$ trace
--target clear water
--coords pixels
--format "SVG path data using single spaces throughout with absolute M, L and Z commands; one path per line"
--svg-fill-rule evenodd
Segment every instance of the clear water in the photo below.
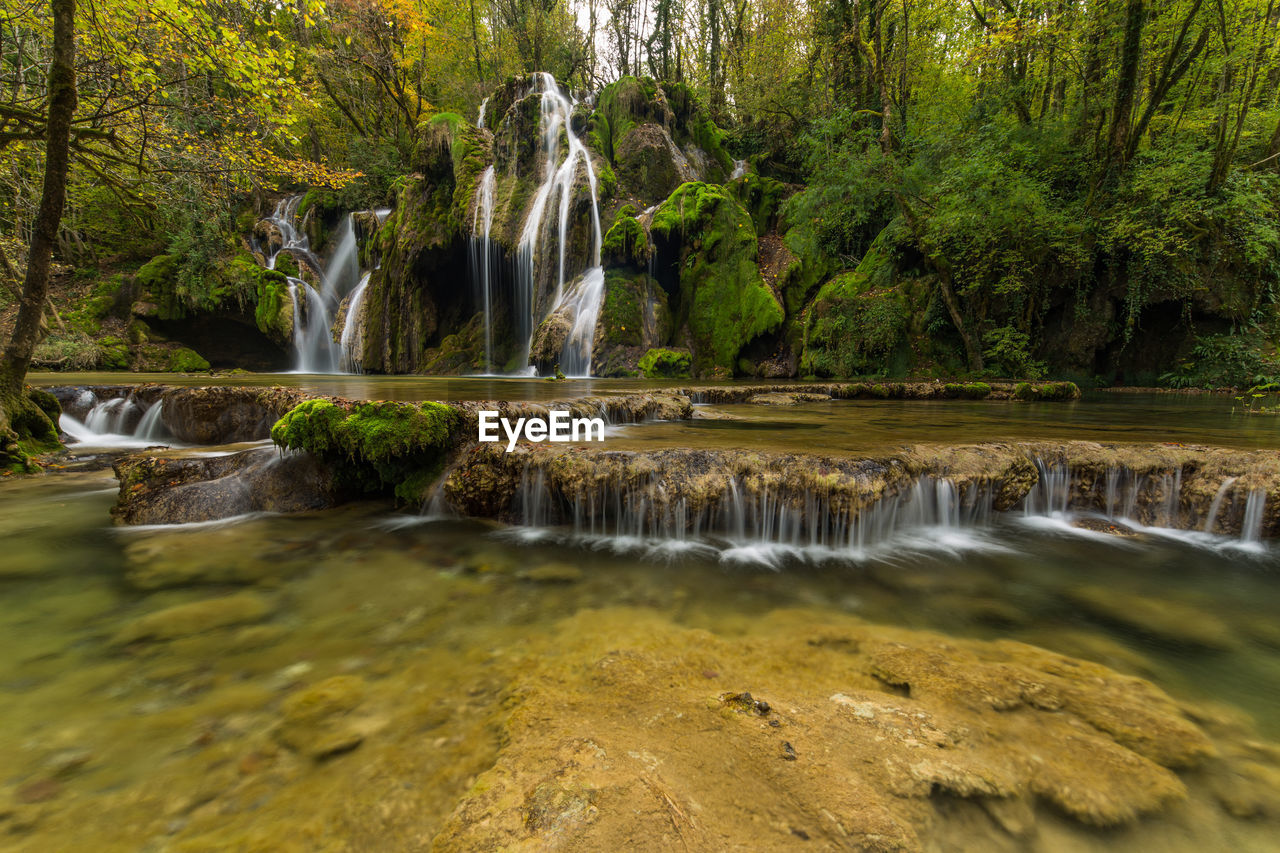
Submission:
M 0 702 L 0 755 L 5 756 L 4 797 L 18 805 L 0 850 L 316 849 L 335 839 L 358 849 L 400 849 L 415 837 L 424 847 L 501 748 L 503 706 L 522 671 L 561 643 L 570 616 L 618 608 L 725 638 L 750 637 L 769 615 L 796 607 L 815 620 L 849 617 L 966 637 L 1023 641 L 1149 679 L 1180 701 L 1242 718 L 1264 739 L 1280 740 L 1280 551 L 1273 544 L 1248 553 L 1167 536 L 1112 537 L 1005 516 L 983 530 L 910 533 L 873 552 L 823 558 L 784 553 L 769 566 L 684 544 L 657 550 L 558 530 L 522 530 L 463 520 L 430 520 L 378 502 L 294 516 L 266 516 L 219 525 L 124 530 L 109 525 L 116 485 L 109 471 L 66 471 L 0 482 Z M 1124 396 L 1081 405 L 834 403 L 784 408 L 717 406 L 737 420 L 641 425 L 612 436 L 609 446 L 716 445 L 835 450 L 906 443 L 925 435 L 956 441 L 991 439 L 994 433 L 1080 439 L 1082 434 L 1271 447 L 1277 439 L 1268 419 L 1234 416 L 1220 399 Z M 301 686 L 348 673 L 367 683 L 370 733 L 355 751 L 319 765 L 282 749 L 273 737 L 284 697 Z M 270 602 L 266 619 L 161 642 L 119 646 L 112 638 L 143 614 L 249 589 Z M 575 382 L 294 377 L 297 383 L 355 396 L 424 397 L 568 395 Z M 254 580 L 141 591 L 127 579 L 177 568 L 216 574 L 231 565 L 249 572 Z M 1153 849 L 1137 830 L 1127 834 L 1086 833 L 1036 849 Z M 1148 626 L 1082 605 L 1081 596 L 1101 588 L 1118 602 L 1142 602 Z M 524 573 L 546 564 L 574 570 L 560 583 L 536 583 Z M 1180 849 L 1241 849 L 1239 839 L 1216 846 L 1188 837 Z M 581 641 L 612 649 L 619 639 L 602 629 Z M 592 390 L 627 391 L 642 383 L 591 383 Z M 1206 648 L 1205 633 L 1223 641 Z

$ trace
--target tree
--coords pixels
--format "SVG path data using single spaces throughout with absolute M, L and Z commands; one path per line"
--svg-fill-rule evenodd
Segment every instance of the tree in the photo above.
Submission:
M 31 239 L 21 299 L 15 327 L 0 359 L 0 464 L 32 466 L 25 445 L 57 443 L 57 431 L 46 412 L 25 392 L 24 382 L 34 350 L 43 333 L 43 316 L 49 288 L 51 260 L 64 208 L 69 167 L 71 128 L 77 101 L 75 58 L 75 0 L 51 0 L 53 23 L 52 47 L 48 75 L 48 107 L 45 125 L 45 162 L 41 203 Z

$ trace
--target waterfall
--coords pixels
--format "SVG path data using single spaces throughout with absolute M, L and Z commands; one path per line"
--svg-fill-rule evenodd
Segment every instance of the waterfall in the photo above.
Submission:
M 493 373 L 492 358 L 492 304 L 494 287 L 493 276 L 495 247 L 491 239 L 491 232 L 493 220 L 496 175 L 494 167 L 490 165 L 483 174 L 477 192 L 474 222 L 469 247 L 471 255 L 471 269 L 473 281 L 483 313 L 485 374 Z
M 340 227 L 338 243 L 324 270 L 322 278 L 325 298 L 330 301 L 337 301 L 354 289 L 361 277 L 358 243 L 356 237 L 352 214 L 347 214 L 343 219 Z
M 559 524 L 571 524 L 573 536 L 606 540 L 614 548 L 640 547 L 659 552 L 692 548 L 718 553 L 723 560 L 775 564 L 786 556 L 857 556 L 879 548 L 952 550 L 980 545 L 979 539 L 963 532 L 976 532 L 992 523 L 992 492 L 988 486 L 959 487 L 949 479 L 924 476 L 905 489 L 858 510 L 838 509 L 827 496 L 809 492 L 799 496 L 752 489 L 746 480 L 729 476 L 719 497 L 692 514 L 685 497 L 670 497 L 659 480 L 619 487 L 588 488 L 572 496 L 553 494 L 543 469 L 526 467 L 515 502 L 516 521 L 527 528 L 545 528 Z
M 561 356 L 562 371 L 569 377 L 590 377 L 594 337 L 604 293 L 605 276 L 602 267 L 596 266 L 587 271 L 565 298 L 564 304 L 573 310 L 574 319 Z
M 590 192 L 592 236 L 590 270 L 600 267 L 602 237 L 597 197 L 597 181 L 589 153 L 573 131 L 571 117 L 575 102 L 562 92 L 551 74 L 539 71 L 534 77 L 540 96 L 540 123 L 542 180 L 524 224 L 517 252 L 516 304 L 513 311 L 517 337 L 527 363 L 534 326 L 534 311 L 539 295 L 537 265 L 539 250 L 544 249 L 550 230 L 547 213 L 553 200 L 557 202 L 556 219 L 558 245 L 556 285 L 551 303 L 552 312 L 565 304 L 566 257 L 570 206 L 580 163 L 584 167 Z M 576 312 L 583 311 L 591 315 L 592 333 L 603 289 L 585 288 L 580 281 L 574 300 L 567 305 Z M 564 160 L 560 162 L 560 136 L 562 131 L 567 141 L 567 150 Z
M 1266 492 L 1262 489 L 1252 489 L 1248 496 L 1241 529 L 1241 539 L 1246 543 L 1259 543 L 1261 539 L 1261 530 L 1266 499 Z
M 1224 496 L 1230 488 L 1236 481 L 1236 477 L 1228 477 L 1223 482 L 1217 491 L 1211 503 L 1208 515 L 1203 529 L 1206 532 L 1212 533 L 1214 529 L 1216 520 L 1219 513 Z
M 275 270 L 278 255 L 285 251 L 298 258 L 317 274 L 320 282 L 319 290 L 301 278 L 288 276 L 289 294 L 293 307 L 293 342 L 296 355 L 295 371 L 302 373 L 335 373 L 359 369 L 352 366 L 346 330 L 352 326 L 351 320 L 362 301 L 363 289 L 368 282 L 360 267 L 360 247 L 356 232 L 354 215 L 349 213 L 343 217 L 333 252 L 324 266 L 310 249 L 308 237 L 297 224 L 297 210 L 303 195 L 294 195 L 280 201 L 268 219 L 281 234 L 281 245 L 272 252 L 268 246 L 266 266 Z M 342 300 L 350 296 L 342 341 L 335 341 L 333 333 L 334 320 Z M 390 210 L 376 210 L 375 215 L 380 224 L 389 214 Z
M 362 371 L 363 332 L 360 321 L 360 316 L 366 290 L 372 273 L 367 271 L 361 278 L 349 300 L 340 343 L 343 370 L 356 374 Z
M 482 101 L 479 108 L 477 122 L 477 127 L 483 127 L 485 122 L 486 112 L 490 97 L 485 97 Z
M 1159 475 L 1140 475 L 1127 468 L 1111 466 L 1099 483 L 1090 483 L 1074 475 L 1066 465 L 1036 459 L 1038 479 L 1023 501 L 1024 518 L 1029 521 L 1050 521 L 1061 526 L 1069 526 L 1072 521 L 1093 515 L 1138 531 L 1179 537 L 1199 545 L 1235 547 L 1260 542 L 1266 497 L 1265 490 L 1256 489 L 1249 492 L 1241 518 L 1241 531 L 1237 538 L 1226 540 L 1220 535 L 1214 535 L 1227 498 L 1237 481 L 1237 477 L 1226 477 L 1218 487 L 1209 505 L 1204 522 L 1200 523 L 1194 506 L 1183 506 L 1183 472 L 1181 468 Z
M 1212 535 L 1186 528 L 1199 525 L 1193 505 L 1182 506 L 1182 478 L 1176 470 L 1144 477 L 1123 466 L 1074 472 L 1063 464 L 1036 458 L 1038 480 L 1025 497 L 1021 514 L 997 511 L 1002 483 L 990 480 L 960 481 L 931 473 L 889 487 L 869 504 L 844 492 L 791 487 L 753 471 L 721 475 L 718 484 L 667 476 L 662 470 L 621 481 L 564 479 L 532 459 L 525 465 L 511 509 L 520 536 L 565 536 L 620 550 L 636 549 L 656 553 L 693 549 L 727 560 L 777 565 L 783 559 L 851 559 L 909 551 L 946 551 L 1003 548 L 997 526 L 1024 524 L 1056 532 L 1122 541 L 1098 530 L 1099 521 L 1123 527 L 1135 533 L 1175 539 L 1194 546 L 1233 553 L 1261 551 L 1267 492 L 1256 488 L 1233 507 L 1232 524 L 1240 522 L 1239 537 Z M 1103 516 L 1106 507 L 1135 507 L 1137 517 Z M 1217 504 L 1236 481 L 1229 479 L 1220 487 Z
M 59 419 L 59 427 L 72 443 L 94 447 L 117 448 L 139 448 L 167 440 L 168 434 L 163 418 L 163 405 L 160 400 L 148 405 L 130 395 L 99 402 L 91 392 L 86 392 L 92 405 L 83 422 L 64 412 Z
M 745 177 L 746 174 L 747 160 L 735 160 L 733 170 L 731 174 L 731 180 L 736 180 Z

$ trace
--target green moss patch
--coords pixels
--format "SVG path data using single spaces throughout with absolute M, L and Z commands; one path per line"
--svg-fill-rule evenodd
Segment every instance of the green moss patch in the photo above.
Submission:
M 384 402 L 359 403 L 348 409 L 327 400 L 313 399 L 299 404 L 284 415 L 272 428 L 271 437 L 278 446 L 310 452 L 332 466 L 344 486 L 368 493 L 391 493 L 406 501 L 420 501 L 441 469 L 448 449 L 454 444 L 460 424 L 458 412 L 443 404 L 428 402 L 419 404 Z
M 772 289 L 763 280 L 757 266 L 758 248 L 755 229 L 745 210 L 723 186 L 701 183 L 687 183 L 678 188 L 654 213 L 651 231 L 679 251 L 680 304 L 677 313 L 677 324 L 687 324 L 693 343 L 693 363 L 696 372 L 707 376 L 718 370 L 731 373 L 743 346 L 758 336 L 778 330 L 785 313 Z
M 692 362 L 691 355 L 687 352 L 661 348 L 655 348 L 647 351 L 639 361 L 639 367 L 645 378 L 689 378 Z

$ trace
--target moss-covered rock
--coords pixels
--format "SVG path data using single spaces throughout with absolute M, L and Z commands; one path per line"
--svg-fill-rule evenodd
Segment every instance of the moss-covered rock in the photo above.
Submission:
M 616 214 L 613 224 L 606 233 L 602 242 L 602 260 L 606 266 L 627 265 L 639 269 L 646 269 L 652 254 L 648 234 L 643 225 L 636 219 L 637 209 L 632 205 L 624 205 Z
M 682 186 L 654 212 L 651 228 L 663 262 L 676 268 L 681 299 L 675 313 L 677 326 L 687 326 L 693 345 L 694 370 L 698 374 L 709 374 L 717 368 L 732 373 L 741 349 L 756 337 L 776 331 L 784 319 L 784 309 L 774 291 L 763 281 L 756 263 L 758 251 L 755 229 L 745 210 L 723 186 L 691 182 Z
M 192 349 L 183 347 L 172 351 L 169 358 L 167 371 L 177 373 L 205 372 L 211 368 L 209 362 Z
M 158 310 L 157 316 L 164 320 L 180 318 L 185 312 L 185 307 L 180 300 L 176 291 L 176 282 L 179 259 L 176 255 L 162 254 L 154 257 L 137 271 L 136 279 L 143 291 L 145 300 L 157 306 Z
M 271 429 L 272 440 L 280 446 L 310 452 L 332 465 L 338 477 L 348 486 L 372 493 L 390 492 L 407 501 L 420 500 L 442 467 L 445 454 L 455 443 L 460 422 L 457 412 L 447 405 L 429 402 L 418 404 L 383 402 L 360 403 L 344 408 L 328 400 L 314 399 L 302 402 L 284 415 Z
M 689 378 L 692 361 L 691 355 L 687 352 L 662 348 L 648 350 L 639 361 L 639 368 L 645 378 Z
M 890 289 L 873 289 L 865 274 L 856 271 L 838 276 L 823 286 L 809 309 L 801 367 L 802 374 L 832 377 L 846 377 L 860 375 L 882 375 L 890 372 L 890 358 L 905 342 L 907 311 L 900 293 Z
M 96 341 L 99 350 L 98 367 L 103 370 L 128 370 L 130 359 L 130 350 L 128 342 L 116 336 L 103 336 Z
M 775 223 L 783 200 L 787 194 L 787 186 L 779 181 L 752 173 L 748 173 L 728 184 L 735 196 L 750 215 L 758 236 L 763 236 Z
M 294 316 L 294 306 L 289 283 L 284 274 L 276 271 L 263 270 L 259 278 L 257 289 L 257 302 L 254 314 L 255 323 L 260 331 L 272 340 L 282 345 L 289 345 L 293 338 Z
M 711 121 L 706 111 L 685 85 L 676 83 L 659 84 L 652 79 L 626 76 L 605 87 L 597 98 L 595 108 L 586 124 L 588 145 L 615 169 L 621 194 L 648 203 L 656 202 L 665 197 L 683 182 L 694 180 L 717 182 L 725 180 L 733 163 L 723 146 L 723 133 Z

